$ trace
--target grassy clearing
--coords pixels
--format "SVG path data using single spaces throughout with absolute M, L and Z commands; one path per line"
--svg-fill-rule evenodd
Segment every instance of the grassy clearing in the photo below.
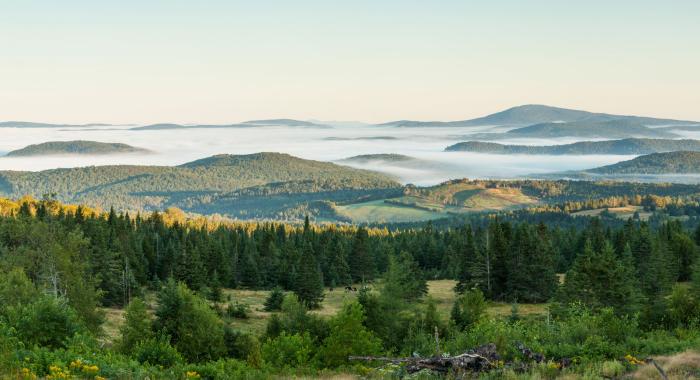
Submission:
M 233 303 L 237 302 L 249 306 L 249 317 L 245 319 L 231 319 L 231 325 L 240 330 L 258 335 L 265 331 L 267 320 L 272 313 L 264 311 L 264 303 L 270 292 L 265 290 L 223 289 L 224 301 L 219 306 L 224 309 L 229 302 Z M 428 282 L 428 297 L 432 298 L 437 304 L 437 310 L 444 320 L 448 320 L 456 295 L 453 290 L 456 282 L 452 280 L 437 280 Z M 326 289 L 324 301 L 319 309 L 311 312 L 326 317 L 333 316 L 339 311 L 346 300 L 351 300 L 357 298 L 357 292 L 347 292 L 342 288 L 335 288 L 332 290 Z M 111 343 L 119 334 L 119 328 L 123 322 L 123 309 L 111 308 L 105 308 L 106 321 L 104 325 L 105 337 L 105 343 Z M 546 304 L 518 304 L 519 314 L 523 316 L 530 315 L 546 315 Z M 487 313 L 492 316 L 510 316 L 512 304 L 507 303 L 491 302 Z M 155 310 L 156 302 L 154 292 L 146 295 L 145 299 L 151 311 Z M 361 285 L 355 285 L 358 289 Z
M 341 215 L 350 218 L 353 222 L 366 223 L 383 223 L 406 222 L 438 219 L 447 216 L 442 213 L 408 207 L 399 206 L 386 203 L 381 200 L 359 203 L 336 207 L 337 212 Z
M 646 221 L 653 213 L 644 210 L 642 206 L 625 206 L 621 207 L 606 208 L 610 213 L 621 219 L 626 220 L 634 216 L 634 212 L 638 212 L 640 219 Z M 600 209 L 585 210 L 572 213 L 572 215 L 579 216 L 598 216 L 606 210 L 605 208 L 598 208 Z

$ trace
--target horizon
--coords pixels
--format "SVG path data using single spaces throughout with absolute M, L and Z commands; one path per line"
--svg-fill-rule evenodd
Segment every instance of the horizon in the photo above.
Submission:
M 190 122 L 182 122 L 166 120 L 146 123 L 142 122 L 120 123 L 105 121 L 87 121 L 71 123 L 61 122 L 55 122 L 47 120 L 4 120 L 0 119 L 0 123 L 30 123 L 73 126 L 75 127 L 82 126 L 86 127 L 103 125 L 108 126 L 142 126 L 164 124 L 189 125 L 231 125 L 265 121 L 282 120 L 293 120 L 318 123 L 339 124 L 350 124 L 379 125 L 402 121 L 435 122 L 450 122 L 471 120 L 480 118 L 522 107 L 533 106 L 537 106 L 576 111 L 582 111 L 597 114 L 606 114 L 627 117 L 625 116 L 643 117 L 690 122 L 700 122 L 700 118 L 696 119 L 686 119 L 670 116 L 662 116 L 644 113 L 640 114 L 627 114 L 616 112 L 607 112 L 571 107 L 566 107 L 537 103 L 529 103 L 512 106 L 489 113 L 476 115 L 472 117 L 453 119 L 395 119 L 371 122 L 359 119 L 340 119 L 336 118 L 326 119 L 322 119 L 313 117 L 297 119 L 288 117 L 262 118 L 257 119 L 233 120 L 218 123 Z

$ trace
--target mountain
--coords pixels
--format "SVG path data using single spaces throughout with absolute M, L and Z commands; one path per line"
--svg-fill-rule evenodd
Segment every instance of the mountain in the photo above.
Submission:
M 74 125 L 76 124 L 61 124 L 39 123 L 34 122 L 12 121 L 8 121 L 4 122 L 0 122 L 0 128 L 63 128 L 70 127 L 68 128 L 83 127 L 92 127 L 113 126 L 110 124 L 103 124 L 97 123 Z
M 123 143 L 108 143 L 92 141 L 77 140 L 75 141 L 54 141 L 31 145 L 17 150 L 11 151 L 5 156 L 12 157 L 52 155 L 64 154 L 75 155 L 96 155 L 113 154 L 136 153 L 148 153 L 148 150 L 131 146 Z
M 630 160 L 624 161 L 614 164 L 587 170 L 586 172 L 601 174 L 700 174 L 700 152 L 677 151 L 679 152 L 656 153 L 642 156 Z
M 638 155 L 662 152 L 681 151 L 700 151 L 700 140 L 692 140 L 688 139 L 682 140 L 660 139 L 628 138 L 628 139 L 597 141 L 585 141 L 568 144 L 545 146 L 507 145 L 489 142 L 473 141 L 461 142 L 448 147 L 444 150 L 450 152 L 460 151 L 496 154 L 526 154 L 549 155 L 589 155 L 598 154 L 621 155 Z
M 651 128 L 644 125 L 639 120 L 625 119 L 616 119 L 616 120 L 596 122 L 584 121 L 561 123 L 557 122 L 536 124 L 530 126 L 517 128 L 501 133 L 481 133 L 468 135 L 464 137 L 475 140 L 488 140 L 534 138 L 590 138 L 613 139 L 636 138 L 672 138 L 680 136 L 668 131 L 658 128 Z
M 254 127 L 254 125 L 244 124 L 213 125 L 187 125 L 167 123 L 158 123 L 160 124 L 155 124 L 144 126 L 130 128 L 130 130 L 140 131 L 141 130 L 160 130 L 183 129 L 217 129 L 240 128 L 247 128 Z
M 386 163 L 388 163 L 418 161 L 416 158 L 400 154 L 373 154 L 359 155 L 347 158 L 337 161 L 343 163 L 352 163 L 363 164 L 380 161 Z
M 371 171 L 352 168 L 331 163 L 307 160 L 280 153 L 258 153 L 246 155 L 217 155 L 174 167 L 120 165 L 57 169 L 35 172 L 0 171 L 0 195 L 15 198 L 28 194 L 38 198 L 46 194 L 55 193 L 58 200 L 106 208 L 113 206 L 118 209 L 129 210 L 151 210 L 175 206 L 188 211 L 217 201 L 220 196 L 248 188 L 263 187 L 256 191 L 247 191 L 247 195 L 256 194 L 257 205 L 261 205 L 273 191 L 263 188 L 274 184 L 274 194 L 282 198 L 298 193 L 325 191 L 327 200 L 334 200 L 336 195 L 341 199 L 362 199 L 376 191 L 400 188 L 400 184 L 391 177 Z M 299 207 L 307 201 L 301 197 L 286 199 L 280 207 L 289 208 Z M 256 209 L 242 210 L 238 218 L 257 213 Z M 279 209 L 270 211 L 271 215 L 284 211 Z M 222 212 L 213 207 L 212 212 Z
M 254 125 L 275 126 L 280 126 L 303 127 L 315 127 L 324 128 L 328 127 L 327 125 L 306 121 L 297 120 L 293 119 L 269 119 L 267 120 L 253 120 L 244 122 L 244 124 Z
M 214 125 L 204 124 L 195 124 L 191 125 L 168 123 L 161 123 L 144 126 L 129 128 L 132 130 L 159 130 L 182 129 L 217 129 L 240 128 L 248 128 L 270 126 L 310 127 L 323 128 L 330 128 L 330 127 L 323 125 L 310 122 L 288 119 L 271 119 L 269 120 L 253 120 L 242 123 Z
M 530 104 L 515 107 L 479 118 L 466 120 L 445 122 L 437 121 L 426 121 L 428 122 L 405 120 L 395 121 L 377 125 L 382 126 L 405 127 L 459 127 L 482 126 L 522 126 L 547 123 L 596 122 L 602 122 L 616 120 L 629 120 L 637 122 L 642 125 L 677 125 L 700 124 L 697 122 L 634 116 L 618 115 L 599 113 L 548 106 L 544 105 Z

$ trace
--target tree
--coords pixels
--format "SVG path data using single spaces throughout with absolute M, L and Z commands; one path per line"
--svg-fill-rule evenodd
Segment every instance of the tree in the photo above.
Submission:
M 466 292 L 455 300 L 451 313 L 451 319 L 459 329 L 463 330 L 471 327 L 484 317 L 487 309 L 487 304 L 483 293 L 478 289 L 474 289 Z
M 190 291 L 184 283 L 175 283 L 171 278 L 158 295 L 158 306 L 156 313 L 155 329 L 162 334 L 170 337 L 170 342 L 188 361 L 199 362 L 218 359 L 226 352 L 224 337 L 223 323 L 205 301 Z
M 301 302 L 311 309 L 318 308 L 324 297 L 323 279 L 322 274 L 316 260 L 310 244 L 306 243 L 300 259 L 299 268 L 297 274 L 297 278 L 294 285 L 294 291 Z
M 283 291 L 279 288 L 274 288 L 271 292 L 266 299 L 264 305 L 264 310 L 268 312 L 279 311 L 281 310 L 282 305 L 285 296 Z
M 427 283 L 419 266 L 407 252 L 402 252 L 395 257 L 391 257 L 388 270 L 384 277 L 382 292 L 383 296 L 405 301 L 410 302 L 420 299 L 427 293 Z
M 147 309 L 147 305 L 139 298 L 134 298 L 126 308 L 124 316 L 124 324 L 120 327 L 121 338 L 117 345 L 120 351 L 126 354 L 130 354 L 139 342 L 153 338 L 152 325 L 152 321 Z
M 353 281 L 357 282 L 361 282 L 373 279 L 376 271 L 376 264 L 369 247 L 369 237 L 366 228 L 360 227 L 355 234 L 349 259 L 350 271 Z
M 377 338 L 363 325 L 364 320 L 363 307 L 356 301 L 346 302 L 341 310 L 330 322 L 330 334 L 323 342 L 322 348 L 319 353 L 319 357 L 327 366 L 332 367 L 343 365 L 348 363 L 348 356 L 353 355 L 373 355 L 379 353 L 381 349 L 381 341 Z
M 565 305 L 575 302 L 580 302 L 589 307 L 596 309 L 611 307 L 619 314 L 632 314 L 639 310 L 641 301 L 637 281 L 633 274 L 631 253 L 628 253 L 628 259 L 618 259 L 613 251 L 612 247 L 608 242 L 604 246 L 602 252 L 596 252 L 590 243 L 586 243 L 584 250 L 575 260 L 571 269 L 567 272 L 564 284 L 560 288 L 555 297 L 558 302 Z

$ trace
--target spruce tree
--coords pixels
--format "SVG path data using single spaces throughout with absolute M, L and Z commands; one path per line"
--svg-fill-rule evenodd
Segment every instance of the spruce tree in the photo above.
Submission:
M 324 297 L 323 278 L 311 246 L 309 243 L 305 243 L 300 260 L 297 275 L 294 285 L 294 291 L 300 301 L 310 309 L 319 308 Z

